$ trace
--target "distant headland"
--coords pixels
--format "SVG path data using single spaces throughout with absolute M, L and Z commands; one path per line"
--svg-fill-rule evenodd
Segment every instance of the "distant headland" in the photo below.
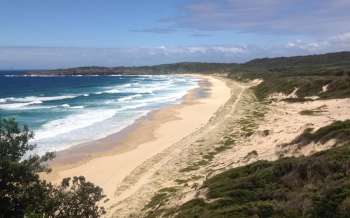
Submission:
M 184 62 L 169 64 L 165 64 L 149 66 L 132 66 L 108 67 L 92 66 L 61 69 L 38 71 L 29 71 L 24 74 L 27 75 L 35 76 L 39 75 L 43 76 L 58 75 L 113 75 L 117 74 L 124 75 L 131 75 L 135 74 L 139 75 L 179 73 L 203 73 L 201 74 L 213 73 L 247 72 L 259 72 L 259 73 L 279 71 L 280 72 L 287 68 L 289 73 L 292 68 L 296 72 L 307 67 L 312 68 L 316 71 L 328 69 L 332 71 L 342 69 L 349 69 L 345 67 L 350 65 L 350 52 L 346 51 L 343 52 L 329 53 L 325 54 L 288 57 L 266 58 L 255 59 L 244 63 L 215 63 L 193 62 Z M 332 67 L 331 65 L 335 66 L 335 62 L 337 67 Z

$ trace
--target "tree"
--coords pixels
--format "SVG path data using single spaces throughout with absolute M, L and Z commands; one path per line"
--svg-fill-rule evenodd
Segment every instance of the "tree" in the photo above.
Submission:
M 84 177 L 65 178 L 60 185 L 56 186 L 46 181 L 40 179 L 38 174 L 42 172 L 51 172 L 46 163 L 55 157 L 53 153 L 47 153 L 42 156 L 30 153 L 36 147 L 28 141 L 33 138 L 33 134 L 26 126 L 20 127 L 14 119 L 0 119 L 0 217 L 98 217 L 105 213 L 105 208 L 98 206 L 98 202 L 105 198 L 101 188 L 91 183 L 86 181 Z
M 102 207 L 100 207 L 95 203 L 104 198 L 101 188 L 96 186 L 91 182 L 87 182 L 83 176 L 68 178 L 63 179 L 61 185 L 55 188 L 53 192 L 54 194 L 52 203 L 56 208 L 50 210 L 53 212 L 52 216 L 59 217 L 98 217 L 104 214 L 106 210 Z

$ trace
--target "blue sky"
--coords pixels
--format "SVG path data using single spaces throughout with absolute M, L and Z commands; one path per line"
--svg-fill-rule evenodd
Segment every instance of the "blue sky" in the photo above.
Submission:
M 113 66 L 124 65 L 145 65 L 184 61 L 229 62 L 241 62 L 258 57 L 284 56 L 330 52 L 350 49 L 350 0 L 344 0 L 210 0 L 126 0 L 5 0 L 0 0 L 0 69 L 49 68 L 95 65 Z

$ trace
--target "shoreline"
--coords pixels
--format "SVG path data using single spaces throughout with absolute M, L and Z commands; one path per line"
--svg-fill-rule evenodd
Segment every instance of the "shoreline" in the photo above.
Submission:
M 206 124 L 219 108 L 229 99 L 231 92 L 230 88 L 226 86 L 225 81 L 209 76 L 201 76 L 200 77 L 208 81 L 206 85 L 202 85 L 200 89 L 204 90 L 208 92 L 208 96 L 201 98 L 196 97 L 196 89 L 190 91 L 183 99 L 180 104 L 167 106 L 163 108 L 153 111 L 130 126 L 120 132 L 92 142 L 76 146 L 58 153 L 57 158 L 49 164 L 53 171 L 50 174 L 42 176 L 48 180 L 57 183 L 63 178 L 81 175 L 86 177 L 90 181 L 102 187 L 105 193 L 109 199 L 113 198 L 116 187 L 131 171 L 148 159 L 161 152 L 184 137 L 194 132 Z
M 200 75 L 188 75 L 191 76 L 199 77 L 201 80 L 198 87 L 188 90 L 188 93 L 181 98 L 178 103 L 164 105 L 159 108 L 150 111 L 135 120 L 129 125 L 116 132 L 107 135 L 100 138 L 72 145 L 62 150 L 55 152 L 56 156 L 54 160 L 50 161 L 50 165 L 55 168 L 64 169 L 72 168 L 80 165 L 90 160 L 101 156 L 112 155 L 115 153 L 121 153 L 126 152 L 131 149 L 126 148 L 123 141 L 133 137 L 132 133 L 149 121 L 155 120 L 159 118 L 159 114 L 163 114 L 166 110 L 172 110 L 181 106 L 195 103 L 195 101 L 201 98 L 206 98 L 207 93 L 210 86 L 208 79 Z M 140 144 L 152 140 L 152 136 L 147 139 L 141 140 L 133 139 L 135 144 Z M 171 119 L 167 120 L 163 120 L 164 122 L 171 121 Z M 200 96 L 202 92 L 205 95 Z

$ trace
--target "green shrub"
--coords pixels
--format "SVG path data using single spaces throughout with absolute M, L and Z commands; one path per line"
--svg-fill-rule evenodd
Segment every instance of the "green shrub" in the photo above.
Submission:
M 287 146 L 291 144 L 298 144 L 302 146 L 311 142 L 319 143 L 324 143 L 331 139 L 337 140 L 336 141 L 336 145 L 339 144 L 345 143 L 349 141 L 350 141 L 350 120 L 347 120 L 343 121 L 336 121 L 329 125 L 320 128 L 314 132 L 311 132 L 314 130 L 310 128 L 305 129 L 304 132 L 290 143 L 282 146 Z
M 97 204 L 105 197 L 101 188 L 87 181 L 82 176 L 63 179 L 60 185 L 54 185 L 40 179 L 38 174 L 51 171 L 46 165 L 46 162 L 54 157 L 53 153 L 48 153 L 42 156 L 27 154 L 34 149 L 35 145 L 29 143 L 34 134 L 28 128 L 19 126 L 14 119 L 0 119 L 0 217 L 65 217 L 90 217 L 92 218 L 99 217 L 105 213 L 105 209 Z
M 163 211 L 162 214 L 167 216 L 184 217 L 199 217 L 203 218 L 216 217 L 303 217 L 317 218 L 321 217 L 340 218 L 348 217 L 350 208 L 350 175 L 349 171 L 350 159 L 350 143 L 340 147 L 317 153 L 309 157 L 289 158 L 285 158 L 275 161 L 259 161 L 249 165 L 228 170 L 213 177 L 205 181 L 202 187 L 207 189 L 207 200 L 199 199 L 194 199 L 178 207 Z

